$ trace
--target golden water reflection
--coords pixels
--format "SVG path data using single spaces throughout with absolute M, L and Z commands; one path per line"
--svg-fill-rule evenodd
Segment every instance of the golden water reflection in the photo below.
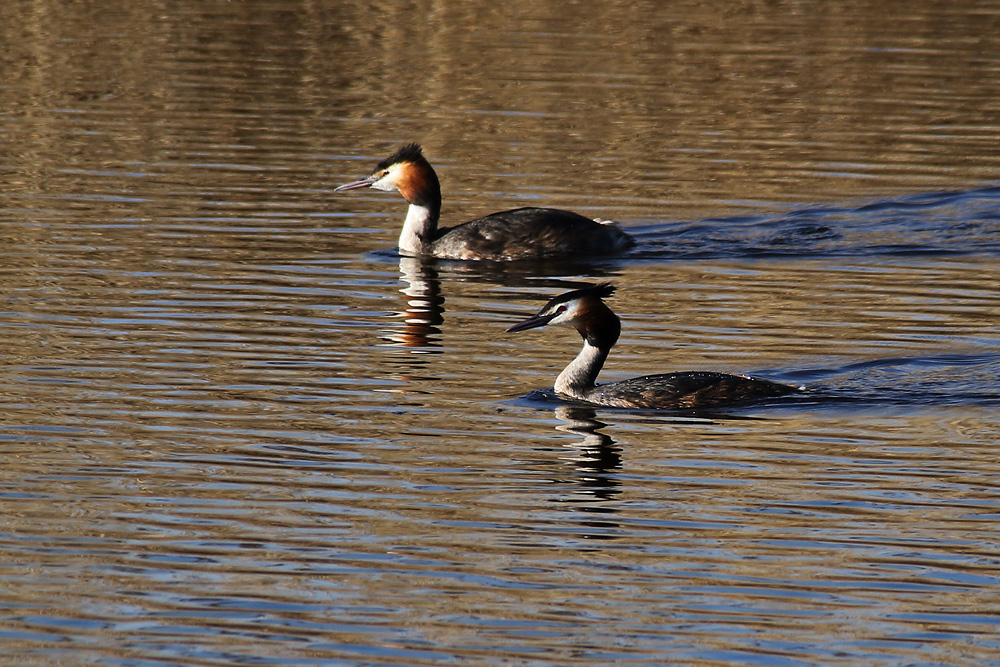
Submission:
M 0 260 L 3 342 L 0 358 L 0 583 L 4 655 L 20 663 L 497 664 L 996 664 L 997 535 L 998 271 L 999 10 L 990 3 L 917 1 L 903 8 L 856 2 L 379 3 L 266 0 L 112 4 L 35 1 L 0 5 Z M 445 225 L 517 205 L 552 205 L 622 222 L 641 242 L 635 253 L 611 260 L 525 266 L 422 262 L 393 252 L 406 204 L 393 194 L 340 199 L 331 191 L 402 142 L 421 141 L 443 179 Z M 815 389 L 800 400 L 696 416 L 600 410 L 538 398 L 580 345 L 575 331 L 515 339 L 502 331 L 568 285 L 612 279 L 624 330 L 603 377 L 686 370 L 757 372 Z

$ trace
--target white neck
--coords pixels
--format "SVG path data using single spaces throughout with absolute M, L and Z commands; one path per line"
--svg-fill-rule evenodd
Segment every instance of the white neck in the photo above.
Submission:
M 594 346 L 585 340 L 581 350 L 572 362 L 561 372 L 556 381 L 554 387 L 558 393 L 585 400 L 589 392 L 595 388 L 596 379 L 606 360 L 609 351 Z
M 429 208 L 411 203 L 398 242 L 399 250 L 406 253 L 415 254 L 424 254 L 430 245 L 431 239 L 437 227 L 437 217 Z

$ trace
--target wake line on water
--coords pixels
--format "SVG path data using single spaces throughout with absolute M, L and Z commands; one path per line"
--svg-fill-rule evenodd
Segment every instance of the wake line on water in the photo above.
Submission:
M 720 258 L 817 257 L 1000 254 L 1000 186 L 959 191 L 922 193 L 900 198 L 847 206 L 813 206 L 777 215 L 712 218 L 699 221 L 629 226 L 627 230 L 637 238 L 638 245 L 628 258 L 647 260 Z

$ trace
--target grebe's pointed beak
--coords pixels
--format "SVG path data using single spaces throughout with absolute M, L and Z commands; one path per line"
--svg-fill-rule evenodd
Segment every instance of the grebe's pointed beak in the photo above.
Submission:
M 373 175 L 350 183 L 344 184 L 335 188 L 334 192 L 341 192 L 356 189 L 367 187 L 370 187 L 378 179 Z
M 508 333 L 518 332 L 540 327 L 547 325 L 556 316 L 556 312 L 552 314 L 543 316 L 536 316 L 523 321 L 512 326 L 505 331 Z

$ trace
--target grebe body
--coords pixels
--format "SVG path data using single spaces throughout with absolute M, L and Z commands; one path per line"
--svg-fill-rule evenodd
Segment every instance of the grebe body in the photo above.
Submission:
M 583 347 L 577 356 L 558 376 L 553 389 L 561 395 L 588 403 L 616 407 L 644 409 L 698 409 L 718 407 L 745 401 L 779 396 L 799 391 L 797 387 L 749 376 L 710 372 L 686 372 L 649 375 L 601 385 L 596 384 L 596 379 L 621 332 L 620 318 L 601 300 L 612 295 L 616 287 L 607 282 L 597 285 L 565 293 L 552 299 L 534 316 L 509 328 L 507 332 L 517 332 L 552 324 L 569 324 L 575 327 L 584 339 Z
M 417 144 L 408 144 L 379 163 L 368 177 L 339 186 L 335 193 L 365 187 L 383 191 L 398 191 L 410 205 L 399 240 L 399 251 L 409 255 L 424 255 L 448 259 L 507 261 L 616 254 L 634 245 L 634 240 L 614 223 L 594 220 L 569 211 L 549 208 L 526 207 L 496 213 L 450 228 L 438 228 L 441 206 L 441 192 L 438 177 Z

